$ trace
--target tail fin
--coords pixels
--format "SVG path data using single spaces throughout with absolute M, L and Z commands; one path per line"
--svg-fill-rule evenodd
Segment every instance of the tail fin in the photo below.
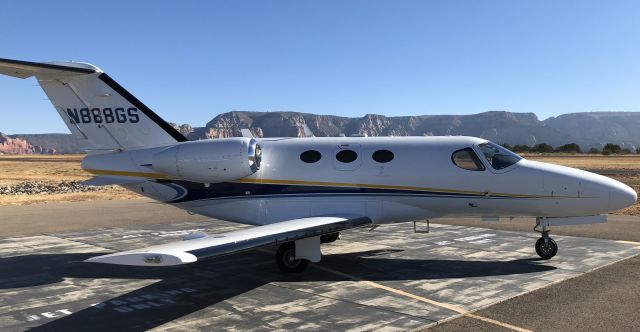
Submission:
M 38 63 L 0 59 L 0 74 L 23 78 L 35 76 L 41 86 L 73 135 L 84 141 L 88 150 L 102 150 L 127 149 L 171 144 L 187 140 L 185 137 L 97 67 L 89 64 L 73 62 L 53 63 Z

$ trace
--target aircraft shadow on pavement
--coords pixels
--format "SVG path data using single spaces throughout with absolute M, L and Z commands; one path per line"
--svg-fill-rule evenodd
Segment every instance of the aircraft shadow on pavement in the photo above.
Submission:
M 286 282 L 337 281 L 352 280 L 344 276 L 313 268 L 297 275 L 283 275 L 276 268 L 272 254 L 256 250 L 175 267 L 138 267 L 85 263 L 81 261 L 98 254 L 45 254 L 0 258 L 0 289 L 9 289 L 40 286 L 57 283 L 66 278 L 149 279 L 160 281 L 105 301 L 98 305 L 90 307 L 34 328 L 34 330 L 76 330 L 80 328 L 90 330 L 147 330 L 260 287 L 271 282 Z M 383 258 L 389 251 L 373 251 L 327 255 L 320 265 L 372 281 L 412 280 L 431 280 L 447 278 L 482 277 L 545 272 L 556 268 L 532 260 L 490 261 L 449 260 L 445 259 L 408 259 L 393 257 Z

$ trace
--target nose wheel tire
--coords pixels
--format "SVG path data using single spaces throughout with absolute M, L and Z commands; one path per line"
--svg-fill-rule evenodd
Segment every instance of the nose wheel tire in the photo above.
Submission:
M 558 250 L 558 247 L 555 241 L 549 237 L 542 237 L 535 243 L 535 248 L 536 252 L 542 259 L 547 260 L 555 256 Z
M 289 242 L 281 245 L 278 249 L 276 255 L 276 261 L 277 265 L 282 272 L 289 273 L 302 273 L 307 267 L 310 261 L 303 259 L 295 259 L 295 246 L 294 242 Z

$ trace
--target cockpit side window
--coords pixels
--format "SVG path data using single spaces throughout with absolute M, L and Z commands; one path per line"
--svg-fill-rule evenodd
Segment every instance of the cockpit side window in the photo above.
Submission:
M 480 150 L 481 150 L 489 164 L 496 170 L 500 170 L 506 168 L 515 164 L 523 158 L 511 151 L 501 146 L 491 142 L 487 142 L 479 145 Z
M 474 171 L 481 171 L 485 170 L 485 168 L 472 148 L 467 148 L 459 150 L 453 152 L 451 158 L 455 165 L 463 169 Z

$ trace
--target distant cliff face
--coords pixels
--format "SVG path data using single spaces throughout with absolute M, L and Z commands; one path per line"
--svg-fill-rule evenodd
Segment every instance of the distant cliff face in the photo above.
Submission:
M 241 136 L 241 129 L 249 129 L 255 137 L 294 137 L 315 136 L 320 137 L 346 135 L 391 136 L 462 135 L 481 137 L 499 143 L 535 145 L 542 142 L 555 146 L 571 143 L 578 143 L 584 150 L 594 146 L 600 148 L 607 143 L 614 143 L 633 150 L 640 146 L 640 113 L 577 113 L 567 114 L 541 121 L 533 113 L 487 112 L 470 115 L 433 115 L 390 117 L 371 114 L 358 118 L 290 112 L 241 112 L 235 111 L 217 115 L 203 127 L 194 127 L 190 124 L 171 125 L 191 140 Z M 32 145 L 18 148 L 22 143 L 15 141 L 5 144 L 7 151 L 44 151 L 27 153 L 77 153 L 82 152 L 78 141 L 66 134 L 39 134 L 37 135 L 17 135 L 5 136 L 4 140 L 17 139 Z
M 634 112 L 594 112 L 590 113 L 574 113 L 562 115 L 545 120 L 544 123 L 550 127 L 563 132 L 574 139 L 579 145 L 602 147 L 604 143 L 614 143 L 633 150 L 640 146 L 640 113 Z
M 56 152 L 54 149 L 46 148 L 39 146 L 35 146 L 26 140 L 19 138 L 13 138 L 2 133 L 0 133 L 0 154 L 52 154 Z
M 22 134 L 18 135 L 9 135 L 11 138 L 24 140 L 33 145 L 37 152 L 33 153 L 60 154 L 84 153 L 84 151 L 80 142 L 70 134 Z
M 320 137 L 346 135 L 389 136 L 459 135 L 477 136 L 503 143 L 532 145 L 541 142 L 560 145 L 570 141 L 571 137 L 565 134 L 561 130 L 555 129 L 538 120 L 534 113 L 489 112 L 472 115 L 437 115 L 390 117 L 371 114 L 358 118 L 288 112 L 228 112 L 217 116 L 203 127 L 194 128 L 189 125 L 173 126 L 191 139 L 202 139 L 241 136 L 240 129 L 247 128 L 257 137 L 293 137 L 316 136 Z

